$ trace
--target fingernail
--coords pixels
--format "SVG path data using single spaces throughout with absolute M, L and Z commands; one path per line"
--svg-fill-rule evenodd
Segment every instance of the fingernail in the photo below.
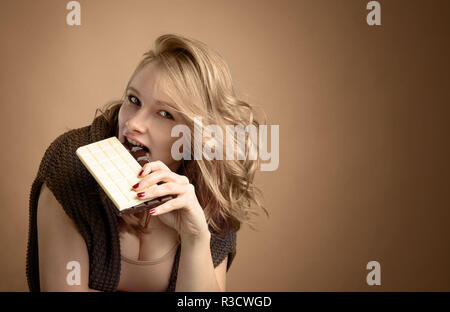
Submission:
M 138 188 L 139 184 L 138 182 L 137 184 L 133 185 L 133 188 Z
M 139 176 L 141 176 L 143 172 L 143 169 L 142 169 L 139 174 Z
M 141 192 L 136 194 L 138 195 L 136 196 L 140 197 L 140 198 L 145 196 L 145 192 Z
M 149 210 L 149 214 L 154 214 L 156 212 L 156 208 L 151 209 Z

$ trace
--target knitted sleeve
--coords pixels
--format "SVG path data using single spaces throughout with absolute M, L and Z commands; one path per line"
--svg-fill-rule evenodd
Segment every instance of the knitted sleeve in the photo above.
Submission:
M 55 140 L 46 150 L 39 166 L 38 172 L 32 184 L 29 199 L 29 225 L 27 249 L 26 264 L 26 273 L 28 285 L 31 292 L 39 292 L 40 290 L 38 247 L 37 218 L 37 209 L 40 192 L 43 183 L 48 175 L 54 174 L 51 170 L 51 165 L 57 161 L 56 157 L 57 155 L 53 151 L 59 148 L 60 144 L 60 140 Z
M 117 287 L 120 277 L 120 246 L 117 228 L 117 221 L 115 215 L 107 211 L 102 204 L 99 193 L 99 186 L 75 154 L 76 149 L 90 141 L 88 131 L 79 131 L 75 133 L 68 132 L 64 141 L 66 146 L 59 160 L 53 168 L 58 174 L 58 179 L 50 179 L 48 183 L 56 198 L 62 205 L 66 213 L 75 223 L 87 246 L 89 257 L 89 288 L 105 291 L 113 291 Z
M 65 135 L 61 135 L 48 146 L 40 163 L 37 175 L 32 185 L 29 200 L 29 232 L 27 250 L 27 262 L 26 266 L 27 276 L 30 292 L 40 291 L 39 270 L 38 245 L 37 216 L 37 210 L 40 193 L 43 183 L 45 183 L 50 190 L 55 196 L 60 203 L 64 203 L 60 196 L 61 193 L 60 186 L 66 187 L 62 182 L 64 177 L 61 173 L 61 169 L 60 165 L 62 161 L 63 153 L 61 153 L 65 144 Z M 70 210 L 65 212 L 71 217 L 73 217 Z
M 227 272 L 228 271 L 234 258 L 236 254 L 236 230 L 232 229 L 223 235 L 212 234 L 211 237 L 210 247 L 214 265 L 216 268 L 225 258 L 228 254 L 227 268 Z
M 68 216 L 73 220 L 76 225 L 78 230 L 83 237 L 89 250 L 91 247 L 91 238 L 88 220 L 89 216 L 86 215 L 84 211 L 77 208 L 87 204 L 82 201 L 83 197 L 81 193 L 84 189 L 78 185 L 83 184 L 82 176 L 75 164 L 78 160 L 74 157 L 68 157 L 68 150 L 73 148 L 70 139 L 71 131 L 59 136 L 48 148 L 48 157 L 46 154 L 41 162 L 45 164 L 46 170 L 42 174 L 43 180 L 61 205 Z
M 120 275 L 120 247 L 115 216 L 104 209 L 100 199 L 98 190 L 99 186 L 75 154 L 76 148 L 89 142 L 88 126 L 74 131 L 69 131 L 58 137 L 48 148 L 42 160 L 37 178 L 33 186 L 30 204 L 30 219 L 29 260 L 27 265 L 30 277 L 33 281 L 33 289 L 38 290 L 38 267 L 36 215 L 40 187 L 44 182 L 64 209 L 65 213 L 72 219 L 86 244 L 89 256 L 89 288 L 112 292 L 117 286 Z

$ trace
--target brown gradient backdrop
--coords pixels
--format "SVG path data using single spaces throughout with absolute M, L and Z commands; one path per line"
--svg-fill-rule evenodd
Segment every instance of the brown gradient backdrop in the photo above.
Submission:
M 366 25 L 366 1 L 208 1 L 81 1 L 81 26 L 66 26 L 66 0 L 1 1 L 0 14 L 1 65 L 0 90 L 2 95 L 0 133 L 3 146 L 1 156 L 0 291 L 28 291 L 25 276 L 25 256 L 28 228 L 28 201 L 29 191 L 45 149 L 62 132 L 90 124 L 97 107 L 120 96 L 139 59 L 160 34 L 177 33 L 202 40 L 221 53 L 230 65 L 238 90 L 244 99 L 263 108 L 269 117 L 268 124 L 280 124 L 280 167 L 275 172 L 258 172 L 257 181 L 263 192 L 271 217 L 258 219 L 259 233 L 246 226 L 239 232 L 237 257 L 228 274 L 227 291 L 450 291 L 449 164 L 448 134 L 449 130 L 449 7 L 445 1 L 381 1 L 381 27 Z M 366 265 L 371 259 L 381 263 L 381 286 L 368 286 Z

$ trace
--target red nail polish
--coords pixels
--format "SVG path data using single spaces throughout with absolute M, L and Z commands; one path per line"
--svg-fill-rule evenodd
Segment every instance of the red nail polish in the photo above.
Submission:
M 143 172 L 143 170 L 141 170 L 139 174 L 139 176 L 141 176 Z
M 136 196 L 140 197 L 144 197 L 145 196 L 145 192 L 141 192 L 136 194 L 138 195 Z
M 133 185 L 133 188 L 138 188 L 139 184 L 138 182 L 137 184 Z
M 149 210 L 149 214 L 154 214 L 156 212 L 156 208 L 151 209 Z

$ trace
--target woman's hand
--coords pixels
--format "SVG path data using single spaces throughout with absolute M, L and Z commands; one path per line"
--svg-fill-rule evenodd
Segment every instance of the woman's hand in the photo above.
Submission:
M 210 235 L 204 212 L 197 199 L 194 186 L 190 184 L 187 177 L 173 172 L 161 161 L 150 162 L 144 165 L 140 176 L 144 178 L 132 188 L 137 192 L 137 196 L 141 199 L 151 199 L 168 195 L 175 195 L 174 198 L 154 208 L 149 211 L 153 216 L 158 215 L 160 220 L 165 224 L 173 228 L 179 233 L 182 240 L 202 238 Z M 158 182 L 166 182 L 157 186 Z

